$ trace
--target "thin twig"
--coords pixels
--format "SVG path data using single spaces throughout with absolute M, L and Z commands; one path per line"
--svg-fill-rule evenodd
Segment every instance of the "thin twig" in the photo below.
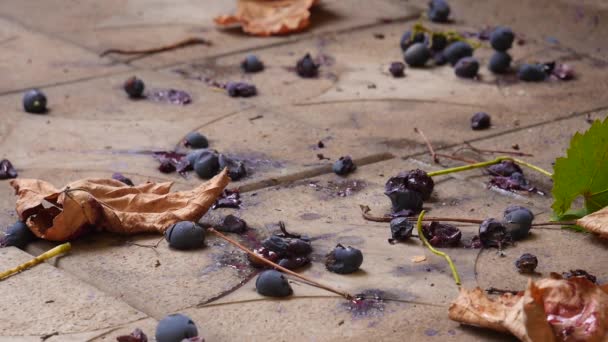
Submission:
M 154 48 L 142 49 L 129 50 L 123 49 L 109 49 L 104 51 L 100 54 L 100 58 L 101 57 L 111 54 L 133 55 L 144 54 L 152 54 L 172 50 L 182 48 L 190 45 L 201 44 L 209 46 L 211 42 L 205 39 L 192 37 L 177 42 L 169 45 Z
M 420 239 L 427 248 L 433 253 L 437 255 L 445 258 L 448 263 L 457 286 L 461 285 L 460 277 L 456 268 L 452 260 L 449 255 L 443 252 L 436 250 L 428 241 L 424 235 L 422 231 L 422 222 L 424 217 L 425 211 L 423 210 L 420 214 L 418 218 L 417 224 L 417 228 L 418 234 Z
M 467 163 L 477 163 L 478 161 L 461 157 L 457 157 L 457 156 L 438 153 L 434 154 L 438 157 L 446 158 Z
M 517 151 L 499 150 L 480 149 L 473 146 L 468 142 L 465 142 L 465 146 L 466 145 L 472 150 L 479 153 L 499 153 L 506 154 L 523 157 L 524 156 L 531 157 L 534 155 L 532 154 Z
M 266 264 L 282 272 L 288 274 L 316 287 L 320 288 L 339 295 L 349 300 L 353 300 L 356 298 L 354 296 L 346 292 L 341 291 L 320 283 L 316 281 L 305 276 L 299 274 L 281 266 L 275 263 L 256 254 L 238 242 L 230 238 L 211 227 L 206 230 L 231 244 L 240 249 L 246 253 L 250 256 L 261 262 Z
M 422 130 L 419 129 L 415 127 L 414 130 L 417 133 L 422 137 L 424 141 L 428 148 L 432 158 L 435 163 L 439 163 L 439 158 L 438 160 L 437 155 L 434 150 L 430 142 L 422 131 Z
M 0 280 L 3 280 L 15 274 L 23 271 L 47 260 L 54 257 L 67 252 L 71 249 L 71 244 L 69 242 L 59 245 L 48 251 L 16 267 L 0 273 Z

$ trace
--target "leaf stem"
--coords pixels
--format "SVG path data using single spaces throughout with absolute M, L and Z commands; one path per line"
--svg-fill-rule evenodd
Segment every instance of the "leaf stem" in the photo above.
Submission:
M 448 263 L 457 286 L 461 285 L 460 277 L 454 264 L 449 255 L 443 252 L 439 251 L 432 247 L 424 235 L 422 231 L 422 222 L 424 217 L 425 211 L 423 210 L 418 217 L 417 224 L 417 231 L 420 239 L 428 249 L 436 255 L 444 257 Z
M 349 300 L 353 300 L 356 298 L 354 296 L 346 292 L 341 291 L 320 283 L 316 281 L 305 276 L 299 274 L 281 266 L 275 263 L 256 254 L 238 242 L 230 238 L 211 227 L 206 230 L 240 249 L 246 253 L 250 256 L 261 262 L 266 264 L 282 272 L 290 275 L 304 281 L 309 284 L 314 286 L 328 291 L 341 296 Z
M 45 261 L 61 254 L 67 253 L 71 248 L 71 244 L 69 242 L 59 245 L 48 251 L 16 267 L 0 273 L 0 281 L 5 279 L 17 273 L 21 272 Z

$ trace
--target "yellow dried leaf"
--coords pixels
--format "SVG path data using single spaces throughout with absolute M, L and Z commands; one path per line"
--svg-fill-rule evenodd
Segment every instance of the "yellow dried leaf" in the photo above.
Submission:
M 221 194 L 229 182 L 226 169 L 209 181 L 190 191 L 170 192 L 172 182 L 160 183 L 147 183 L 135 186 L 129 186 L 119 181 L 111 179 L 84 179 L 70 183 L 60 190 L 47 182 L 35 179 L 14 179 L 10 183 L 18 196 L 16 207 L 17 213 L 35 235 L 46 240 L 65 241 L 73 239 L 92 229 L 122 234 L 133 234 L 145 232 L 162 232 L 172 224 L 182 220 L 193 221 L 198 220 L 211 206 Z
M 577 225 L 585 229 L 590 232 L 597 234 L 603 238 L 608 238 L 608 206 L 602 209 L 591 214 L 587 215 L 580 219 L 576 221 Z
M 558 276 L 553 278 L 542 279 L 537 281 L 530 280 L 526 290 L 516 295 L 506 294 L 494 299 L 488 297 L 481 289 L 477 288 L 472 290 L 462 289 L 457 299 L 450 305 L 449 314 L 450 319 L 466 324 L 487 328 L 502 332 L 509 332 L 523 341 L 606 341 L 608 337 L 608 294 L 605 286 L 601 287 L 582 277 L 576 277 L 565 280 Z
M 237 9 L 236 14 L 219 16 L 214 19 L 215 23 L 221 26 L 228 26 L 236 24 L 241 24 L 244 31 L 253 35 L 263 36 L 267 36 L 287 33 L 301 31 L 309 25 L 310 11 L 309 9 L 319 1 L 317 0 L 239 0 L 237 4 Z

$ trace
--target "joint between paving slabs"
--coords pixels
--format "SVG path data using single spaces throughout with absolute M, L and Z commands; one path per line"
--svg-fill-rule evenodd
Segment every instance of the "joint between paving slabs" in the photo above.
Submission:
M 292 173 L 282 176 L 264 179 L 238 187 L 240 192 L 244 193 L 247 192 L 255 191 L 283 184 L 307 179 L 327 174 L 333 173 L 331 164 L 322 166 Z M 394 155 L 390 153 L 379 153 L 360 158 L 355 159 L 354 162 L 358 167 L 394 159 Z
M 253 47 L 215 54 L 211 54 L 203 57 L 207 59 L 214 59 L 239 55 L 245 53 L 252 53 L 258 51 L 262 51 L 273 48 L 302 42 L 308 40 L 312 40 L 318 37 L 328 35 L 341 35 L 364 30 L 366 29 L 388 25 L 398 22 L 404 23 L 408 23 L 419 19 L 423 11 L 416 8 L 409 7 L 409 9 L 416 10 L 413 14 L 406 16 L 388 19 L 385 21 L 380 18 L 375 22 L 331 31 L 315 33 L 303 33 L 302 35 L 290 40 L 273 43 L 259 47 Z M 153 67 L 151 70 L 157 70 L 176 67 L 186 64 L 193 63 L 200 60 L 200 57 L 189 60 Z M 147 56 L 139 56 L 129 60 L 129 63 L 145 57 Z

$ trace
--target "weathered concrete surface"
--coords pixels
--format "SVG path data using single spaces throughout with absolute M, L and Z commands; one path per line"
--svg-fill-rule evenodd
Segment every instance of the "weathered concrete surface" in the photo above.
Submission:
M 509 24 L 525 43 L 510 50 L 517 63 L 555 60 L 573 65 L 577 76 L 573 81 L 529 84 L 491 75 L 485 65 L 492 51 L 486 45 L 475 52 L 482 64 L 480 81 L 458 80 L 450 67 L 406 69 L 406 78 L 395 79 L 387 74 L 388 63 L 403 59 L 397 44 L 402 33 L 416 22 L 427 2 L 387 0 L 376 2 L 326 0 L 313 12 L 311 29 L 296 35 L 266 38 L 249 37 L 234 29 L 216 31 L 210 19 L 234 9 L 234 1 L 215 1 L 203 4 L 195 1 L 59 1 L 7 0 L 0 3 L 0 40 L 4 53 L 0 67 L 6 77 L 0 82 L 0 158 L 10 158 L 23 178 L 41 178 L 59 186 L 82 177 L 107 177 L 118 171 L 138 182 L 174 180 L 176 190 L 193 188 L 201 179 L 161 173 L 149 152 L 159 150 L 189 151 L 179 144 L 188 132 L 196 130 L 208 136 L 213 149 L 244 159 L 251 171 L 250 177 L 229 186 L 243 189 L 243 208 L 211 211 L 202 221 L 215 222 L 230 212 L 243 217 L 252 228 L 247 236 L 235 237 L 250 247 L 276 230 L 279 219 L 286 222 L 288 230 L 313 237 L 313 262 L 302 274 L 352 293 L 370 289 L 384 290 L 385 308 L 356 317 L 343 306 L 348 302 L 319 289 L 294 281 L 294 298 L 282 301 L 263 298 L 254 291 L 253 272 L 241 252 L 210 236 L 204 249 L 188 252 L 171 251 L 157 236 L 120 237 L 101 234 L 74 241 L 72 254 L 0 282 L 17 295 L 2 297 L 0 303 L 10 317 L 0 331 L 0 341 L 38 341 L 43 333 L 61 332 L 47 341 L 111 341 L 139 326 L 152 338 L 157 320 L 172 312 L 185 312 L 195 320 L 202 335 L 209 341 L 256 340 L 434 340 L 505 340 L 509 337 L 461 326 L 447 319 L 447 306 L 458 292 L 446 264 L 415 241 L 390 246 L 388 223 L 365 222 L 360 216 L 359 204 L 370 205 L 377 216 L 389 212 L 389 202 L 382 190 L 388 176 L 413 168 L 432 170 L 463 164 L 443 158 L 440 165 L 431 163 L 423 140 L 412 128 L 420 128 L 439 152 L 476 160 L 488 159 L 500 154 L 477 154 L 466 149 L 465 141 L 478 148 L 508 150 L 514 145 L 535 156 L 521 158 L 551 171 L 553 160 L 563 154 L 573 133 L 587 129 L 586 112 L 593 118 L 605 118 L 608 105 L 608 69 L 604 46 L 608 8 L 602 1 L 549 0 L 540 2 L 451 0 L 454 22 L 448 25 L 426 25 L 440 30 L 478 31 L 486 25 Z M 555 228 L 535 229 L 530 238 L 506 249 L 502 258 L 493 250 L 445 249 L 454 259 L 466 287 L 521 289 L 528 278 L 518 273 L 512 263 L 523 252 L 538 254 L 539 276 L 584 267 L 604 282 L 608 280 L 602 256 L 607 246 L 596 237 Z M 436 178 L 436 192 L 425 206 L 429 215 L 473 218 L 500 217 L 506 205 L 515 204 L 529 206 L 541 222 L 551 218 L 551 181 L 530 171 L 525 175 L 547 195 L 505 192 L 487 188 L 488 177 L 480 170 Z M 184 106 L 128 100 L 120 86 L 132 74 L 144 79 L 147 89 L 174 88 L 190 92 L 194 103 Z M 365 259 L 361 272 L 344 277 L 326 271 L 322 259 L 338 242 L 362 249 Z M 195 46 L 155 55 L 99 58 L 97 54 L 107 48 L 137 48 L 161 45 L 193 35 L 212 40 L 213 46 Z M 45 116 L 28 115 L 21 111 L 21 89 L 40 86 L 47 93 L 51 112 Z M 211 88 L 204 78 L 220 82 L 244 81 L 256 84 L 260 95 L 252 98 L 229 98 L 223 89 Z M 308 52 L 323 61 L 319 79 L 300 79 L 293 70 L 296 60 Z M 16 220 L 13 191 L 5 181 L 0 182 L 0 230 Z M 353 155 L 360 168 L 346 179 L 331 173 L 331 163 L 342 155 Z M 245 75 L 238 64 L 249 51 L 259 55 L 267 67 L 263 73 Z M 494 122 L 490 130 L 472 131 L 468 125 L 472 113 L 486 110 Z M 0 250 L 2 270 L 27 257 L 14 249 Z M 27 247 L 35 255 L 53 246 L 39 241 Z M 461 225 L 466 242 L 477 232 L 477 225 Z M 55 303 L 43 303 L 50 294 L 56 294 Z M 100 302 L 89 304 L 89 292 Z M 417 256 L 427 259 L 414 264 Z
M 0 335 L 16 339 L 20 336 L 27 336 L 36 335 L 39 340 L 42 335 L 57 333 L 61 335 L 82 333 L 88 331 L 114 328 L 123 324 L 144 319 L 146 315 L 121 301 L 91 285 L 83 283 L 73 276 L 46 263 L 21 273 L 0 282 L 0 290 L 4 295 L 2 301 L 2 320 L 0 324 Z M 3 270 L 12 268 L 31 259 L 32 256 L 13 247 L 9 247 L 0 250 L 0 266 Z

